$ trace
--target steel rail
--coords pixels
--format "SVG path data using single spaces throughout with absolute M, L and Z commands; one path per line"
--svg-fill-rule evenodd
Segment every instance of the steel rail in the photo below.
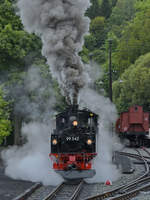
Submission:
M 44 200 L 51 200 L 56 197 L 63 187 L 65 187 L 66 184 L 67 186 L 67 182 L 65 185 L 65 182 L 62 183 L 55 188 L 51 193 L 47 195 L 48 196 L 43 199 Z M 84 183 L 84 182 L 82 179 L 79 184 L 78 183 L 77 187 L 72 195 L 68 200 L 76 200 L 79 194 Z
M 116 196 L 116 197 L 109 198 L 109 200 L 125 200 L 130 199 L 136 196 L 141 192 L 139 191 L 143 191 L 147 189 L 150 189 L 150 183 L 147 184 L 147 185 L 140 187 L 137 189 L 131 191 L 125 194 Z
M 118 154 L 123 155 L 135 158 L 139 159 L 139 155 L 131 153 L 124 152 L 120 152 L 116 151 L 116 153 L 120 153 Z M 150 158 L 150 156 L 141 156 L 144 158 L 149 160 Z
M 131 182 L 125 187 L 122 189 L 125 189 L 135 185 L 136 182 L 137 184 L 137 180 L 139 182 L 143 182 L 147 180 L 147 178 L 149 178 L 150 180 L 150 177 L 145 177 L 149 174 L 149 163 L 148 165 L 147 161 L 137 149 L 136 150 L 143 161 L 145 166 L 145 173 L 141 176 Z
M 150 152 L 144 147 L 140 148 L 144 151 L 150 156 Z
M 145 167 L 145 173 L 141 176 L 135 180 L 131 182 L 125 187 L 124 186 L 123 191 L 120 192 L 124 193 L 132 189 L 132 190 L 137 187 L 137 183 L 138 184 L 144 183 L 148 181 L 149 183 L 150 177 L 150 176 L 146 177 L 149 173 L 150 169 L 149 170 L 149 165 L 147 161 L 140 152 L 136 149 L 135 149 L 139 155 L 142 159 L 144 163 Z
M 123 189 L 127 189 L 130 188 L 135 185 L 139 182 L 145 181 L 145 176 L 147 176 L 149 172 L 149 168 L 148 164 L 145 159 L 146 158 L 140 155 L 127 153 L 125 152 L 118 152 L 119 154 L 127 156 L 141 160 L 143 160 L 145 164 L 145 168 L 146 170 L 144 174 L 136 179 L 130 182 L 129 184 L 120 186 L 121 187 L 117 187 L 117 188 L 105 193 L 93 196 L 90 197 L 85 199 L 86 200 L 102 200 L 109 197 L 109 198 L 113 196 L 119 194 L 117 193 L 124 193 L 123 190 Z M 150 177 L 146 177 L 146 181 L 147 180 L 149 179 L 150 181 Z M 125 194 L 121 194 L 123 195 L 120 195 L 120 197 L 124 195 Z
M 41 187 L 42 187 L 42 184 L 41 183 L 37 183 L 35 184 L 30 188 L 25 191 L 25 192 L 14 198 L 12 199 L 15 200 L 25 200 L 29 197 L 37 190 Z
M 150 176 L 147 177 L 142 179 L 138 181 L 135 187 L 135 189 L 132 188 L 134 187 L 130 187 L 128 190 L 124 191 L 126 193 L 124 194 L 118 195 L 115 197 L 110 198 L 109 200 L 123 200 L 130 199 L 136 196 L 141 192 L 139 191 L 143 191 L 147 189 L 150 189 Z M 138 188 L 138 184 L 143 183 L 145 184 L 145 182 L 149 182 L 145 185 L 143 186 L 139 186 Z M 143 158 L 146 156 L 142 156 L 142 154 L 138 151 L 140 150 L 136 150 L 141 157 Z M 148 170 L 149 166 L 147 166 L 148 164 L 148 162 L 146 166 L 145 164 L 146 170 Z M 150 156 L 150 152 L 148 151 L 145 152 L 147 152 Z M 143 148 L 141 149 L 145 151 L 145 149 L 144 150 Z M 144 162 L 146 162 L 145 159 Z
M 79 184 L 75 191 L 71 197 L 70 200 L 74 200 L 77 199 L 78 196 L 81 190 L 84 183 L 83 179 Z
M 62 183 L 55 188 L 51 193 L 46 196 L 43 200 L 49 200 L 53 199 L 56 195 L 62 188 L 65 184 L 63 181 Z

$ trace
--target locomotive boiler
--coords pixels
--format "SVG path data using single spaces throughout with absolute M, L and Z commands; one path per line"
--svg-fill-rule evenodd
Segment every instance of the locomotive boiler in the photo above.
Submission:
M 84 110 L 78 109 L 78 105 L 73 105 L 61 113 L 56 116 L 56 128 L 51 135 L 51 151 L 50 156 L 53 163 L 53 169 L 62 176 L 66 179 L 72 179 L 89 178 L 95 176 L 95 171 L 92 167 L 92 162 L 93 158 L 97 155 L 96 150 L 96 138 L 98 130 L 98 116 L 94 113 L 87 109 L 82 109 Z

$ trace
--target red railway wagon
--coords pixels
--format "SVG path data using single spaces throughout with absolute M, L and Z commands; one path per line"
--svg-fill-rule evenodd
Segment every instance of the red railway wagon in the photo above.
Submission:
M 122 139 L 126 138 L 127 139 L 131 142 L 129 143 L 134 143 L 137 145 L 142 145 L 143 141 L 143 137 L 144 139 L 149 133 L 149 113 L 143 111 L 143 107 L 141 106 L 136 105 L 129 108 L 128 112 L 123 112 L 121 113 L 119 118 L 116 123 L 116 131 Z

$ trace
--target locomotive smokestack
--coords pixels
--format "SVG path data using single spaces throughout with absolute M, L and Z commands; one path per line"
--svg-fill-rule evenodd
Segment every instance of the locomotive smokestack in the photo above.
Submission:
M 77 105 L 78 103 L 78 93 L 74 93 L 73 98 L 73 105 Z

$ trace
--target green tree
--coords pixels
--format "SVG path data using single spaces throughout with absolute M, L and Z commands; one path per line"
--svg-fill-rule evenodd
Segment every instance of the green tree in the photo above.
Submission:
M 106 26 L 105 22 L 105 18 L 100 16 L 95 18 L 91 21 L 90 28 L 90 32 L 92 36 L 94 36 L 95 41 L 96 43 L 94 44 L 96 49 L 97 48 L 98 48 L 102 46 L 103 43 L 104 45 L 106 35 L 106 31 L 105 26 Z
M 20 67 L 17 65 L 22 64 L 23 64 L 23 58 L 29 54 L 29 52 L 33 51 L 33 49 L 36 49 L 38 45 L 37 45 L 36 41 L 35 36 L 27 34 L 27 33 L 22 30 L 13 30 L 11 24 L 7 24 L 0 32 L 0 67 L 1 69 L 8 68 L 13 65 Z
M 84 45 L 83 48 L 79 55 L 81 56 L 82 60 L 84 63 L 88 63 L 89 61 L 89 51 Z
M 103 16 L 107 19 L 111 14 L 111 6 L 109 0 L 102 0 L 101 7 L 101 16 Z
M 120 112 L 123 111 L 127 110 L 129 106 L 136 104 L 141 105 L 148 111 L 150 111 L 150 94 L 149 90 L 150 86 L 150 53 L 147 54 L 138 58 L 134 65 L 132 65 L 127 69 L 125 71 L 118 80 L 113 83 L 113 99 L 117 107 Z
M 94 19 L 96 17 L 101 15 L 100 5 L 98 0 L 91 0 L 91 5 L 89 9 L 87 10 L 86 14 L 90 19 Z
M 36 57 L 41 57 L 41 42 L 39 38 L 33 34 L 29 34 L 23 30 L 23 26 L 18 15 L 15 14 L 16 10 L 15 6 L 16 0 L 2 0 L 0 4 L 0 64 L 1 82 L 5 87 L 7 91 L 7 98 L 15 103 L 11 104 L 12 107 L 11 112 L 11 121 L 14 135 L 19 135 L 15 133 L 18 132 L 19 127 L 21 128 L 21 121 L 22 116 L 19 115 L 16 111 L 16 106 L 18 101 L 17 101 L 20 95 L 17 94 L 23 94 L 17 91 L 23 91 L 23 83 L 22 78 L 29 65 L 33 63 Z M 2 118 L 0 128 L 3 133 L 2 134 L 6 136 L 10 133 L 9 125 L 10 121 Z
M 116 36 L 120 38 L 121 37 L 121 33 L 125 25 L 127 25 L 128 22 L 133 19 L 133 18 L 135 14 L 136 9 L 135 8 L 135 2 L 136 4 L 137 0 L 118 0 L 115 7 L 112 9 L 112 13 L 109 19 L 108 20 L 109 23 L 108 23 L 111 28 L 111 32 L 113 32 Z
M 124 72 L 124 70 L 128 68 L 131 64 L 134 64 L 135 60 L 141 55 L 143 55 L 148 52 L 150 51 L 150 33 L 149 35 L 150 29 L 150 9 L 149 9 L 143 13 L 138 13 L 133 22 L 129 23 L 129 24 L 124 30 L 121 38 L 117 48 L 117 51 L 114 57 L 116 66 L 117 66 L 117 69 L 120 74 Z
M 99 63 L 104 63 L 104 59 L 105 59 L 104 55 L 104 51 L 102 50 L 101 49 L 105 41 L 106 36 L 107 32 L 106 31 L 106 27 L 105 18 L 101 16 L 100 16 L 98 17 L 97 17 L 92 20 L 91 19 L 90 30 L 90 35 L 85 36 L 85 43 L 82 52 L 79 54 L 82 56 L 82 60 L 87 63 L 90 58 L 89 54 L 92 54 L 92 60 L 93 60 Z
M 115 7 L 118 0 L 112 0 L 112 7 Z
M 137 0 L 135 6 L 135 7 L 138 13 L 139 11 L 139 13 L 143 12 L 143 13 L 150 8 L 150 0 Z
M 30 53 L 35 51 L 39 54 L 41 47 L 41 43 L 39 39 L 39 38 L 32 34 L 29 34 L 22 29 L 23 27 L 20 20 L 18 16 L 15 15 L 15 8 L 14 8 L 11 0 L 2 0 L 1 4 L 0 5 L 0 70 L 3 69 L 8 69 L 13 66 L 17 66 L 19 67 L 24 65 L 24 61 L 23 58 L 24 58 Z
M 92 51 L 96 48 L 97 44 L 96 37 L 92 34 L 85 36 L 85 47 L 90 51 Z
M 1 0 L 0 9 L 0 28 L 2 29 L 11 22 L 12 26 L 13 29 L 16 30 L 21 30 L 23 27 L 19 18 L 19 16 L 15 15 L 14 8 L 15 10 L 15 8 L 12 3 L 14 3 L 14 1 L 12 0 Z
M 0 144 L 2 144 L 4 138 L 10 135 L 11 131 L 11 123 L 9 119 L 10 112 L 9 108 L 9 104 L 4 98 L 4 94 L 1 87 L 0 90 Z

